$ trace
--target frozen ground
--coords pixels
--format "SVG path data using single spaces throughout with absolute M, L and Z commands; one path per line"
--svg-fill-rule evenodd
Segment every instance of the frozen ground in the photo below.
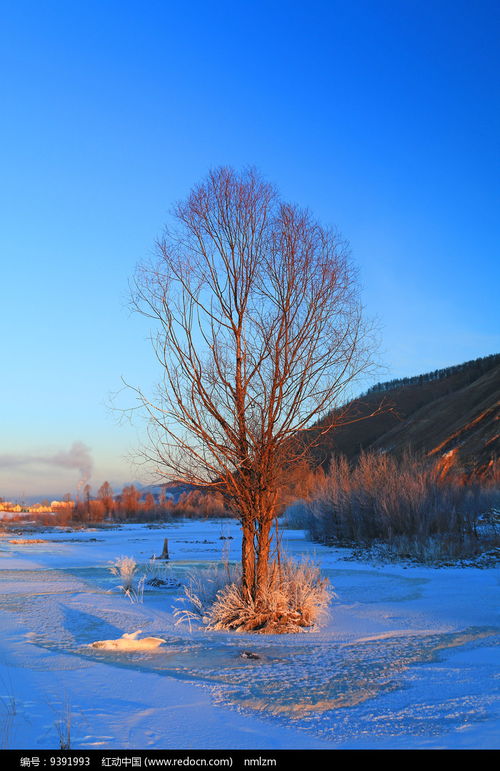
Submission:
M 119 580 L 109 572 L 109 562 L 125 554 L 144 564 L 169 538 L 171 584 L 184 581 L 188 571 L 221 559 L 224 549 L 233 561 L 239 558 L 238 523 L 189 521 L 158 528 L 137 525 L 108 530 L 28 534 L 30 539 L 48 538 L 47 543 L 12 543 L 4 535 L 0 541 L 0 748 L 58 748 L 59 734 L 71 720 L 71 748 L 199 749 L 222 748 L 500 748 L 499 597 L 500 569 L 391 567 L 346 560 L 343 552 L 311 544 L 302 531 L 283 531 L 284 547 L 288 553 L 315 556 L 337 592 L 328 624 L 319 632 L 285 636 L 254 636 L 205 631 L 174 624 L 173 607 L 182 590 L 174 586 L 146 590 L 143 603 L 132 603 L 117 587 Z M 132 646 L 91 647 L 92 642 L 115 640 L 140 630 L 138 637 L 156 637 L 166 641 L 147 651 Z M 259 658 L 242 658 L 244 650 L 258 654 Z

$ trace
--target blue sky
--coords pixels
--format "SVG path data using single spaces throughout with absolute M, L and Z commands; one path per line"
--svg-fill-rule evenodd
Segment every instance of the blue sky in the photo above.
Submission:
M 290 2 L 190 2 L 113 0 L 19 1 L 0 4 L 1 182 L 0 230 L 2 368 L 0 410 L 0 495 L 60 494 L 75 489 L 80 473 L 78 465 L 49 463 L 79 442 L 93 459 L 93 490 L 107 478 L 115 485 L 141 476 L 127 459 L 142 435 L 141 423 L 120 423 L 108 406 L 110 394 L 121 389 L 121 377 L 146 387 L 157 378 L 144 320 L 128 312 L 128 282 L 137 263 L 148 257 L 172 206 L 214 166 L 257 166 L 290 200 L 309 207 L 325 224 L 335 225 L 350 242 L 354 261 L 359 267 L 367 316 L 379 318 L 382 342 L 380 360 L 386 368 L 383 378 L 415 374 L 499 351 L 498 303 L 499 183 L 500 6 L 496 1 L 364 0 Z

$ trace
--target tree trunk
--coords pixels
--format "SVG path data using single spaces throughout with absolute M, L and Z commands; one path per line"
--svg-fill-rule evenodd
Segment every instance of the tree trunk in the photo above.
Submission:
M 243 521 L 242 526 L 242 585 L 244 594 L 253 598 L 254 593 L 255 575 L 255 549 L 253 533 L 253 528 Z
M 255 584 L 255 600 L 257 605 L 263 604 L 268 584 L 269 561 L 270 553 L 271 533 L 272 519 L 267 517 L 260 525 L 258 537 L 257 552 Z

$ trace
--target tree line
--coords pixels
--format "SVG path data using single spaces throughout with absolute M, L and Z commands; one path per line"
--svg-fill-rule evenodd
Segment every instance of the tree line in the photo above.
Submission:
M 120 493 L 115 495 L 110 484 L 106 481 L 99 488 L 95 497 L 91 497 L 89 489 L 85 489 L 83 496 L 78 498 L 72 510 L 56 513 L 57 519 L 64 519 L 68 522 L 97 523 L 108 521 L 124 522 L 166 520 L 174 518 L 205 517 L 221 517 L 230 516 L 220 494 L 196 490 L 187 490 L 181 493 L 175 501 L 164 488 L 156 495 L 149 491 L 144 493 L 133 484 L 125 486 Z
M 391 391 L 404 386 L 413 385 L 420 385 L 424 383 L 443 379 L 464 371 L 469 370 L 469 376 L 468 383 L 472 382 L 500 363 L 500 354 L 494 354 L 484 357 L 480 357 L 470 361 L 461 364 L 439 369 L 426 373 L 411 377 L 397 378 L 384 382 L 376 384 L 369 388 L 364 395 L 383 392 Z

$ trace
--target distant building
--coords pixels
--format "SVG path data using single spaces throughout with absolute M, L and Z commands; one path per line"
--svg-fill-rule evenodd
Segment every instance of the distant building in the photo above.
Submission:
M 31 513 L 41 514 L 42 513 L 51 513 L 52 509 L 50 505 L 38 504 L 34 504 L 34 505 L 27 507 L 27 511 Z
M 50 510 L 54 512 L 59 511 L 69 511 L 74 509 L 75 505 L 74 501 L 56 501 L 51 502 L 49 511 Z
M 0 511 L 12 513 L 19 513 L 25 510 L 20 504 L 15 504 L 11 502 L 6 501 L 4 502 L 0 502 Z

